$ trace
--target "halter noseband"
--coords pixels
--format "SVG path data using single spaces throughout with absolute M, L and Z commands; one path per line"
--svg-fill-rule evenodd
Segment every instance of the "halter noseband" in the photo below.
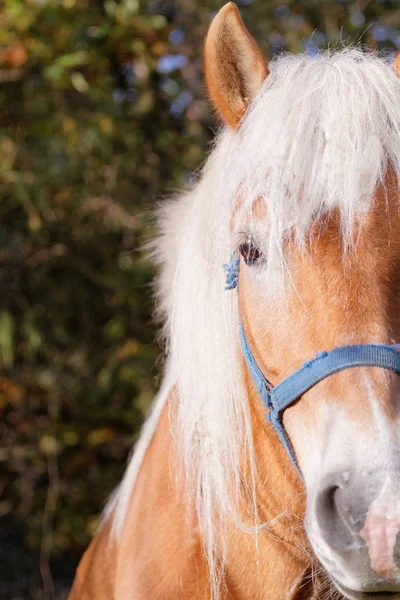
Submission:
M 264 404 L 268 410 L 268 418 L 272 423 L 292 463 L 303 481 L 303 477 L 297 462 L 294 450 L 283 424 L 283 413 L 285 409 L 318 383 L 329 376 L 346 369 L 354 367 L 378 367 L 393 371 L 400 375 L 400 345 L 391 346 L 366 344 L 341 347 L 319 353 L 316 357 L 304 363 L 302 367 L 289 376 L 276 386 L 272 386 L 264 376 L 251 351 L 241 318 L 240 319 L 240 335 L 242 351 L 250 374 L 254 384 Z M 235 254 L 229 265 L 224 265 L 226 273 L 226 289 L 231 290 L 238 286 L 239 260 Z

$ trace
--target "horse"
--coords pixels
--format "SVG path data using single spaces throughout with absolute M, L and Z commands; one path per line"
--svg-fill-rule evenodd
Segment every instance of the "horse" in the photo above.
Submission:
M 400 208 L 400 58 L 390 61 L 354 46 L 321 52 L 317 56 L 283 55 L 267 63 L 233 3 L 228 3 L 214 17 L 205 40 L 205 76 L 210 97 L 224 124 L 201 173 L 191 188 L 163 204 L 158 212 L 159 234 L 151 249 L 159 270 L 156 300 L 158 315 L 162 320 L 166 355 L 163 382 L 124 477 L 107 506 L 99 530 L 79 565 L 69 600 L 250 600 L 308 600 L 320 598 L 373 599 L 400 598 L 400 365 Z

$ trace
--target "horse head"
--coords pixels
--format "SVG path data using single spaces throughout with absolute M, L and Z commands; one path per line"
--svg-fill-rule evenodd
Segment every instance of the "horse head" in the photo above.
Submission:
M 400 156 L 400 84 L 395 69 L 355 50 L 299 60 L 287 56 L 268 66 L 256 44 L 243 25 L 235 5 L 229 3 L 218 14 L 211 25 L 205 45 L 206 77 L 211 99 L 228 128 L 224 188 L 231 190 L 230 223 L 234 271 L 240 317 L 250 357 L 262 375 L 262 383 L 274 388 L 318 354 L 342 347 L 385 347 L 390 357 L 400 339 L 400 258 L 399 164 Z M 290 485 L 304 486 L 306 494 L 305 527 L 314 552 L 337 587 L 348 598 L 363 598 L 373 594 L 400 592 L 400 378 L 396 370 L 374 361 L 324 376 L 293 401 L 282 413 L 282 424 L 302 479 Z M 246 381 L 266 437 L 272 428 L 267 421 L 269 407 L 263 405 L 254 379 L 243 362 Z M 287 464 L 288 480 L 293 482 L 294 470 Z M 268 456 L 269 470 L 274 470 L 272 456 Z

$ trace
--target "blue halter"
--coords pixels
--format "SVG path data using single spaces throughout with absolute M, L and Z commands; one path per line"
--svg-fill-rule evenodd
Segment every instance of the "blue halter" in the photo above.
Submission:
M 268 418 L 272 423 L 292 463 L 303 481 L 303 477 L 297 462 L 294 450 L 283 424 L 283 413 L 286 408 L 297 400 L 305 393 L 324 379 L 340 371 L 354 367 L 378 367 L 393 371 L 400 375 L 400 345 L 391 346 L 385 345 L 369 345 L 371 344 L 338 347 L 332 350 L 319 353 L 316 357 L 308 361 L 299 369 L 289 376 L 276 386 L 272 386 L 264 376 L 251 351 L 241 318 L 240 319 L 240 336 L 242 349 L 251 378 L 264 404 L 268 410 Z M 238 284 L 239 268 L 239 260 L 235 254 L 229 265 L 224 265 L 227 277 L 226 290 L 236 288 Z

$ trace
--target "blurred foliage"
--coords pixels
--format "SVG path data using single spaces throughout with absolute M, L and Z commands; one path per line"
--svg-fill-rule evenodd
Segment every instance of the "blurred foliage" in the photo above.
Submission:
M 216 126 L 203 87 L 201 47 L 210 19 L 221 4 L 212 0 L 105 0 L 5 0 L 0 7 L 0 506 L 0 598 L 55 598 L 54 584 L 64 598 L 78 558 L 94 534 L 104 502 L 122 476 L 128 454 L 156 388 L 156 357 L 155 332 L 150 323 L 152 270 L 140 251 L 141 243 L 155 232 L 149 214 L 162 193 L 190 181 L 203 158 Z M 398 1 L 269 0 L 241 1 L 242 16 L 268 56 L 287 50 L 314 54 L 319 47 L 351 40 L 392 52 L 400 45 L 400 14 Z

